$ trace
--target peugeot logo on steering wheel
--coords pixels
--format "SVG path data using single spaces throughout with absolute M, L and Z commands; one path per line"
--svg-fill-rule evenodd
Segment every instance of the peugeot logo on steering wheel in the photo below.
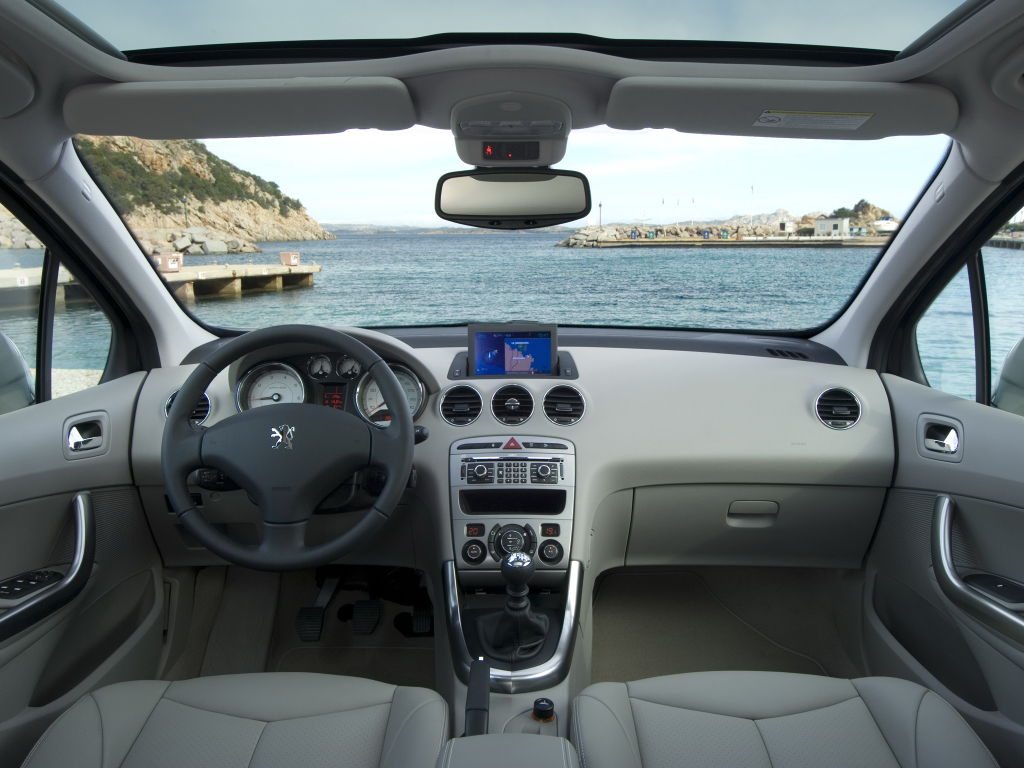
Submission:
M 282 425 L 271 429 L 272 449 L 277 449 L 282 447 L 285 449 L 292 449 L 292 444 L 295 428 L 288 425 Z

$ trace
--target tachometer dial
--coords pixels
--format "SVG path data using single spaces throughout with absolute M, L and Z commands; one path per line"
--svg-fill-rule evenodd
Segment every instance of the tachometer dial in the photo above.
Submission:
M 366 420 L 381 428 L 389 426 L 391 419 L 391 415 L 375 380 L 367 373 L 359 382 L 356 392 L 356 405 L 359 412 Z M 426 402 L 426 393 L 423 384 L 413 372 L 404 366 L 392 364 L 389 366 L 397 378 L 405 394 L 413 420 L 420 415 Z
M 323 378 L 329 375 L 333 369 L 333 363 L 331 359 L 325 355 L 316 355 L 310 359 L 307 365 L 307 369 L 310 375 L 316 378 Z
M 339 377 L 348 380 L 352 380 L 358 377 L 361 372 L 361 365 L 355 360 L 344 356 L 339 362 L 337 368 L 337 373 Z
M 248 371 L 241 379 L 236 390 L 236 403 L 240 411 L 248 410 L 252 408 L 283 403 L 304 403 L 305 394 L 301 376 L 294 368 L 283 363 L 271 362 L 258 365 Z

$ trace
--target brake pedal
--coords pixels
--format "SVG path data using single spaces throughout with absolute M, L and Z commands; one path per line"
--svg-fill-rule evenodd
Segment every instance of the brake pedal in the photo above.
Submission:
M 321 636 L 323 627 L 325 610 L 331 599 L 340 581 L 340 577 L 330 577 L 325 579 L 324 583 L 315 601 L 313 606 L 300 608 L 296 617 L 296 630 L 301 642 L 318 642 Z
M 375 631 L 380 622 L 383 610 L 380 600 L 357 600 L 354 605 L 352 621 L 352 630 L 354 635 L 370 635 Z

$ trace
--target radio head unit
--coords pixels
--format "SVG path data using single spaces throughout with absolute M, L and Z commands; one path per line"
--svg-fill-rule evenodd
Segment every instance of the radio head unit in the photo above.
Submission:
M 472 324 L 468 326 L 468 342 L 470 374 L 476 376 L 509 376 L 552 375 L 558 373 L 557 326 L 532 323 L 502 323 L 498 324 Z

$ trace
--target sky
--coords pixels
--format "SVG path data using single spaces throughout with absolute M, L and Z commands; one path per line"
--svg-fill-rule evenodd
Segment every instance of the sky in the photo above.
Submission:
M 651 220 L 654 224 L 718 219 L 785 209 L 799 216 L 816 211 L 828 212 L 864 199 L 901 217 L 909 209 L 943 157 L 949 140 L 946 136 L 896 137 L 873 141 L 842 141 L 696 135 L 667 130 L 618 131 L 603 126 L 571 132 L 565 157 L 556 167 L 583 172 L 590 180 L 594 210 L 586 223 L 597 223 L 599 202 L 603 223 Z M 320 222 L 425 226 L 449 225 L 433 213 L 436 180 L 444 173 L 470 168 L 458 159 L 451 132 L 418 126 L 402 131 L 353 130 L 331 135 L 206 140 L 205 144 L 214 153 L 237 166 L 278 184 L 285 194 L 300 199 L 311 216 Z
M 482 5 L 474 0 L 378 0 L 369 3 L 340 0 L 177 0 L 171 5 L 150 0 L 60 0 L 63 6 L 121 50 L 224 43 L 296 40 L 411 38 L 442 33 L 503 32 L 535 33 L 540 32 L 578 33 L 618 39 L 670 39 L 808 44 L 901 50 L 958 6 L 960 0 L 860 0 L 854 8 L 822 0 L 715 0 L 614 0 L 519 0 L 514 7 Z

